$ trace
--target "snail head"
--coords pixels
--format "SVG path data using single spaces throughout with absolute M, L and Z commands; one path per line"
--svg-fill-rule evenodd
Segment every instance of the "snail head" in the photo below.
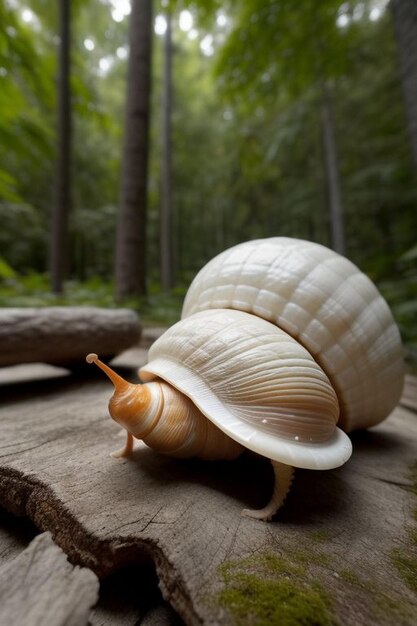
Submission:
M 98 358 L 97 354 L 92 353 L 87 355 L 86 360 L 89 363 L 93 363 L 99 367 L 108 377 L 114 385 L 114 393 L 109 402 L 109 412 L 112 418 L 132 434 L 138 436 L 138 427 L 140 423 L 140 417 L 145 416 L 148 408 L 151 401 L 150 392 L 146 385 L 136 384 L 130 383 L 115 372 Z

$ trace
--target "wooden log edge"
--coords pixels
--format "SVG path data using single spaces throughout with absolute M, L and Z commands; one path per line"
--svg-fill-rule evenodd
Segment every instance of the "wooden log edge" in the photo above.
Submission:
M 42 531 L 49 531 L 54 542 L 65 552 L 72 563 L 92 570 L 101 579 L 112 572 L 131 564 L 153 563 L 159 580 L 159 585 L 164 598 L 188 625 L 203 624 L 203 618 L 196 612 L 185 582 L 176 568 L 166 557 L 157 542 L 130 537 L 111 537 L 107 540 L 100 540 L 88 531 L 67 509 L 48 486 L 30 476 L 10 468 L 0 467 L 0 506 L 17 516 L 27 516 Z
M 36 536 L 28 546 L 17 556 L 0 567 L 0 623 L 5 624 L 14 624 L 39 625 L 47 623 L 51 626 L 83 626 L 88 623 L 91 610 L 98 600 L 99 583 L 97 577 L 91 570 L 73 565 L 69 562 L 65 553 L 52 541 L 51 533 L 47 532 Z

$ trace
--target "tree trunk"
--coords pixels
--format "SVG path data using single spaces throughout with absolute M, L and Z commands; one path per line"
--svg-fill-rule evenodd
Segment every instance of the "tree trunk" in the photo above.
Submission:
M 173 266 L 174 262 L 173 245 L 173 223 L 171 174 L 172 169 L 171 158 L 171 125 L 172 103 L 172 39 L 171 14 L 168 10 L 166 14 L 167 26 L 164 43 L 164 78 L 162 102 L 162 169 L 160 219 L 160 259 L 161 285 L 164 292 L 172 289 L 174 281 L 174 275 Z
M 53 211 L 52 216 L 52 235 L 50 255 L 50 264 L 52 289 L 57 295 L 63 291 L 63 282 L 68 266 L 68 258 L 67 225 L 71 202 L 70 194 L 71 128 L 70 63 L 70 0 L 60 0 L 59 4 L 60 18 L 60 35 L 58 81 L 57 150 L 57 163 Z
M 408 118 L 408 129 L 411 142 L 412 155 L 415 164 L 417 167 L 417 5 L 416 0 L 391 0 L 390 5 L 393 17 L 400 66 L 407 118 Z
M 329 85 L 323 85 L 322 92 L 322 128 L 325 166 L 328 198 L 330 215 L 331 239 L 331 247 L 340 254 L 344 255 L 346 251 L 344 219 L 344 215 L 341 194 L 337 147 L 335 133 L 332 94 Z
M 152 0 L 133 0 L 130 21 L 129 41 L 130 49 L 128 68 L 128 77 L 123 160 L 121 179 L 121 192 L 117 231 L 115 276 L 116 280 L 116 294 L 118 298 L 146 294 L 146 224 L 150 110 L 151 68 L 152 30 Z

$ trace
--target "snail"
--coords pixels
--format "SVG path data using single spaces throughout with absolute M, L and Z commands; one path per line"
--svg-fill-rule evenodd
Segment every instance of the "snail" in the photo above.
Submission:
M 399 400 L 403 383 L 403 355 L 400 334 L 387 304 L 369 278 L 347 259 L 319 244 L 290 238 L 276 237 L 238 244 L 213 258 L 195 277 L 186 295 L 180 321 L 165 332 L 150 348 L 148 364 L 138 370 L 143 385 L 127 383 L 94 355 L 86 357 L 105 371 L 116 387 L 108 411 L 127 431 L 126 446 L 116 454 L 129 455 L 136 437 L 159 452 L 177 457 L 199 457 L 203 459 L 234 459 L 247 449 L 271 460 L 275 477 L 272 498 L 261 510 L 243 510 L 242 515 L 269 521 L 283 503 L 292 483 L 294 468 L 331 469 L 345 464 L 353 451 L 347 432 L 375 425 L 387 417 Z

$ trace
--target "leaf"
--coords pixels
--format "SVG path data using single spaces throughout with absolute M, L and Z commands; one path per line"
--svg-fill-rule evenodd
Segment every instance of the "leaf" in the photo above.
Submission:
M 16 274 L 9 264 L 1 257 L 0 258 L 0 279 L 6 279 L 15 278 Z

